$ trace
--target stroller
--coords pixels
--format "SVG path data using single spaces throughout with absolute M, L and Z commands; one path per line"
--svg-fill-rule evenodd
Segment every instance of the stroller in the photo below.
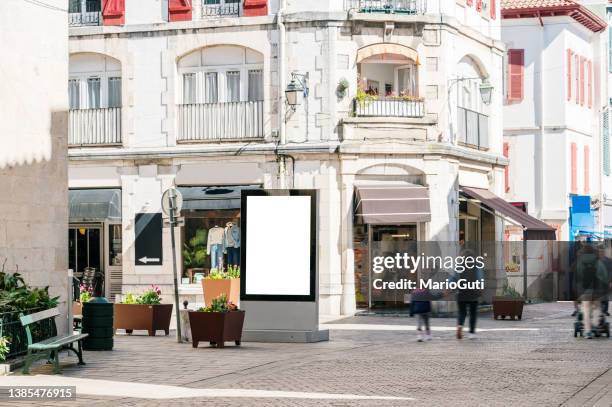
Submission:
M 604 335 L 608 338 L 610 337 L 610 324 L 606 319 L 606 315 L 602 309 L 600 313 L 598 324 L 595 326 L 593 326 L 593 332 L 595 337 L 600 337 Z M 579 310 L 576 315 L 576 319 L 574 323 L 574 337 L 578 336 L 583 337 L 585 329 L 584 328 L 583 315 L 582 310 Z

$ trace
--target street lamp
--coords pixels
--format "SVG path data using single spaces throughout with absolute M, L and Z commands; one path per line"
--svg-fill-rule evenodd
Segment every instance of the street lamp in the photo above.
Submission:
M 291 81 L 288 85 L 285 91 L 286 99 L 289 106 L 293 109 L 301 103 L 300 98 L 300 92 L 305 99 L 308 95 L 309 91 L 308 84 L 308 74 L 291 73 Z
M 479 86 L 482 102 L 488 106 L 491 102 L 493 87 L 489 81 L 485 79 L 481 84 L 480 87 Z

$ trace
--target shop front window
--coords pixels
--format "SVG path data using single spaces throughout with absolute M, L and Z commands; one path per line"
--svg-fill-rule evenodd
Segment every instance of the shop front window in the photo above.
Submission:
M 401 309 L 409 306 L 409 298 L 403 290 L 388 290 L 376 289 L 373 283 L 375 278 L 388 282 L 407 278 L 415 281 L 418 276 L 405 270 L 400 271 L 387 269 L 381 273 L 375 273 L 371 270 L 372 258 L 379 256 L 394 256 L 398 253 L 407 253 L 411 255 L 416 255 L 418 251 L 418 227 L 415 223 L 407 225 L 367 225 L 355 226 L 354 237 L 356 296 L 357 307 L 365 308 L 390 308 Z
M 246 186 L 222 186 L 178 187 L 183 197 L 183 208 L 181 212 L 185 219 L 185 225 L 182 229 L 182 284 L 189 284 L 197 283 L 215 269 L 225 269 L 229 266 L 240 266 L 241 262 L 240 255 L 241 240 L 240 221 L 240 198 L 242 189 L 259 189 L 258 185 Z
M 109 227 L 108 239 L 109 257 L 109 264 L 112 266 L 122 266 L 122 226 L 119 224 L 110 224 Z

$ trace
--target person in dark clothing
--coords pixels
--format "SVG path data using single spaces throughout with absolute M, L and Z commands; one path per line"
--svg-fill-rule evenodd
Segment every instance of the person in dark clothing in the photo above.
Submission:
M 418 342 L 429 341 L 433 338 L 431 337 L 430 324 L 431 303 L 428 291 L 423 289 L 418 289 L 411 292 L 410 311 L 410 317 L 417 315 L 417 322 Z M 423 335 L 422 328 L 425 327 L 425 335 Z
M 600 261 L 606 269 L 607 274 L 607 278 L 604 283 L 605 287 L 601 301 L 601 312 L 606 316 L 610 316 L 609 312 L 609 308 L 610 292 L 612 281 L 612 259 L 606 255 L 605 251 L 605 247 L 601 247 L 599 253 L 599 257 Z
M 468 311 L 469 313 L 469 339 L 475 339 L 478 305 L 478 301 L 481 294 L 480 290 L 472 289 L 460 289 L 457 293 L 456 298 L 458 310 L 457 326 L 456 339 L 463 339 L 463 328 Z M 465 267 L 464 271 L 460 273 L 456 271 L 455 273 L 454 280 L 464 279 L 468 282 L 475 282 L 480 280 L 484 280 L 484 271 L 474 265 L 471 267 Z M 463 258 L 475 258 L 474 252 L 468 249 L 463 249 L 460 254 Z

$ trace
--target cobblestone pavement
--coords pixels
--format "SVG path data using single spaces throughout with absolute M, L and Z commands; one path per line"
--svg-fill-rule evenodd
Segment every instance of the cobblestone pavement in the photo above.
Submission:
M 488 313 L 479 320 L 480 332 L 476 340 L 457 341 L 454 337 L 454 320 L 433 318 L 434 340 L 417 344 L 413 317 L 354 317 L 332 322 L 329 342 L 312 344 L 279 344 L 245 343 L 239 347 L 193 349 L 189 344 L 177 344 L 173 337 L 117 336 L 113 352 L 85 352 L 86 366 L 75 366 L 76 359 L 63 355 L 63 376 L 35 376 L 26 378 L 18 374 L 0 380 L 6 383 L 13 380 L 77 385 L 78 401 L 60 403 L 55 401 L 36 405 L 145 406 L 404 406 L 612 406 L 612 341 L 604 338 L 590 340 L 572 338 L 571 304 L 532 304 L 525 309 L 523 321 L 494 321 Z M 38 375 L 51 373 L 50 366 L 38 365 L 32 372 Z M 357 399 L 357 396 L 392 396 L 402 399 Z M 292 398 L 283 398 L 279 392 L 291 392 Z M 96 395 L 86 394 L 88 388 L 96 388 Z M 255 394 L 252 390 L 273 392 Z M 344 400 L 333 394 L 347 395 Z

